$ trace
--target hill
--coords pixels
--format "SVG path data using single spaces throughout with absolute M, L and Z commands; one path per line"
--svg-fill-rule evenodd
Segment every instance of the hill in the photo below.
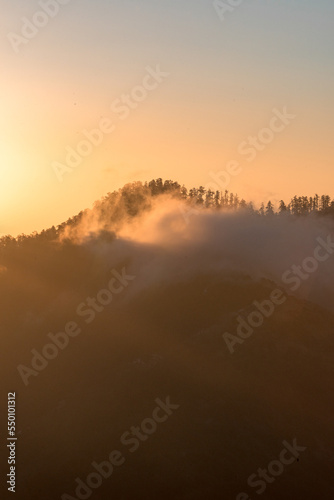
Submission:
M 264 216 L 254 210 L 203 207 L 182 197 L 182 188 L 176 183 L 162 193 L 155 193 L 150 185 L 135 184 L 111 195 L 60 226 L 32 236 L 3 240 L 1 249 L 0 306 L 2 321 L 1 349 L 4 354 L 1 369 L 2 393 L 16 391 L 17 416 L 17 498 L 38 497 L 49 499 L 89 498 L 150 499 L 256 498 L 263 491 L 263 499 L 331 499 L 333 458 L 332 403 L 334 372 L 333 257 L 329 250 L 312 272 L 305 271 L 318 245 L 333 233 L 332 217 L 317 215 L 276 214 Z M 307 275 L 296 290 L 282 276 L 300 264 Z

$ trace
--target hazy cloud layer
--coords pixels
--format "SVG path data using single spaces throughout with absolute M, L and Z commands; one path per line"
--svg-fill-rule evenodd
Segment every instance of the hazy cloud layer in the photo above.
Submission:
M 329 254 L 327 261 L 319 262 L 316 270 L 309 273 L 302 272 L 305 278 L 300 278 L 300 285 L 297 290 L 293 290 L 292 279 L 295 274 L 291 266 L 301 266 L 306 259 L 314 256 L 315 249 L 320 245 L 316 238 L 322 238 L 325 242 L 333 233 L 334 222 L 328 218 L 312 216 L 304 217 L 283 216 L 263 217 L 242 212 L 216 211 L 195 207 L 196 212 L 191 213 L 192 208 L 178 200 L 164 196 L 157 199 L 148 198 L 147 203 L 152 209 L 132 218 L 127 217 L 120 204 L 117 208 L 117 222 L 108 214 L 102 215 L 97 208 L 84 216 L 81 224 L 66 233 L 67 238 L 72 238 L 76 241 L 87 242 L 87 238 L 104 230 L 114 231 L 116 239 L 110 243 L 94 245 L 94 240 L 90 240 L 90 247 L 115 263 L 120 259 L 131 260 L 133 267 L 140 270 L 143 280 L 138 280 L 137 287 L 163 281 L 182 280 L 196 273 L 233 273 L 238 272 L 249 275 L 254 279 L 268 278 L 285 287 L 289 293 L 320 303 L 327 307 L 331 307 L 334 288 L 334 255 Z M 281 280 L 286 272 L 286 281 Z

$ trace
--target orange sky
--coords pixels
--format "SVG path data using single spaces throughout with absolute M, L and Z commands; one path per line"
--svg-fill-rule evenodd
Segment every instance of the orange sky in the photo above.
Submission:
M 39 9 L 35 2 L 19 2 L 2 8 L 7 14 L 1 28 L 4 42 L 0 50 L 1 69 L 0 166 L 0 234 L 28 232 L 59 223 L 92 204 L 97 199 L 127 182 L 161 177 L 174 179 L 189 186 L 212 183 L 212 171 L 221 177 L 229 162 L 237 160 L 242 170 L 225 186 L 248 200 L 259 201 L 287 199 L 295 194 L 329 193 L 333 197 L 332 137 L 333 39 L 333 5 L 326 0 L 317 3 L 305 1 L 258 4 L 245 2 L 221 20 L 210 2 L 171 1 L 164 5 L 148 0 L 135 4 L 129 0 L 122 3 L 99 0 L 94 3 L 73 1 L 59 8 L 59 12 L 32 38 L 14 49 L 9 33 L 22 34 L 22 16 L 32 20 Z M 65 160 L 67 147 L 78 149 L 80 141 L 87 140 L 83 131 L 95 129 L 104 118 L 111 121 L 116 130 L 104 134 L 101 144 L 90 146 L 91 151 L 78 166 L 64 174 L 60 183 L 54 169 L 55 161 L 69 167 Z M 273 121 L 273 116 L 285 109 L 295 117 L 288 123 Z M 256 154 L 241 155 L 238 149 L 242 143 L 244 151 L 254 139 L 258 141 Z M 164 76 L 151 76 L 159 66 Z M 120 101 L 126 106 L 121 114 Z

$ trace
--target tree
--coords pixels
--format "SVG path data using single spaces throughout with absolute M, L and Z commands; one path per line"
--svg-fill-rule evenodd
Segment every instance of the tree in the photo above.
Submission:
M 203 205 L 204 203 L 204 196 L 206 192 L 205 188 L 202 186 L 201 185 L 198 189 L 197 196 L 197 204 L 199 204 Z
M 214 192 L 210 189 L 208 189 L 206 193 L 205 200 L 205 205 L 208 209 L 209 208 L 213 206 L 214 198 Z
M 228 190 L 225 190 L 224 195 L 221 199 L 221 206 L 226 207 L 228 206 L 229 194 Z
M 281 199 L 279 206 L 279 213 L 282 214 L 286 214 L 288 211 L 288 209 L 284 201 L 282 200 Z
M 189 198 L 192 199 L 196 197 L 197 193 L 198 192 L 194 189 L 196 188 L 193 188 L 189 190 Z
M 290 203 L 291 207 L 291 211 L 293 215 L 298 215 L 300 214 L 300 210 L 299 201 L 296 195 L 295 195 L 291 201 Z
M 247 209 L 247 204 L 245 200 L 243 199 L 242 198 L 239 204 L 239 208 L 243 210 Z
M 267 216 L 270 215 L 268 216 L 274 215 L 275 211 L 274 213 L 274 207 L 271 201 L 269 200 L 266 206 L 265 212 Z
M 183 185 L 181 188 L 180 192 L 181 194 L 181 198 L 183 199 L 187 199 L 188 192 L 187 188 Z
M 214 197 L 214 204 L 215 208 L 219 208 L 221 204 L 221 195 L 220 191 L 217 190 Z
M 330 197 L 325 195 L 322 195 L 320 201 L 320 210 L 324 212 L 329 208 L 330 204 Z
M 233 208 L 234 204 L 234 194 L 232 193 L 230 193 L 229 198 L 229 204 L 230 208 Z

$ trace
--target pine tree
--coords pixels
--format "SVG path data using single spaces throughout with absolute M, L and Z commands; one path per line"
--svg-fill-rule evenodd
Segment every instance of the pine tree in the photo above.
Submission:
M 280 200 L 279 209 L 279 213 L 282 214 L 286 214 L 288 211 L 288 209 L 284 201 L 282 200 Z
M 267 216 L 269 216 L 274 215 L 275 211 L 274 213 L 274 207 L 271 201 L 269 200 L 266 206 L 265 212 Z

